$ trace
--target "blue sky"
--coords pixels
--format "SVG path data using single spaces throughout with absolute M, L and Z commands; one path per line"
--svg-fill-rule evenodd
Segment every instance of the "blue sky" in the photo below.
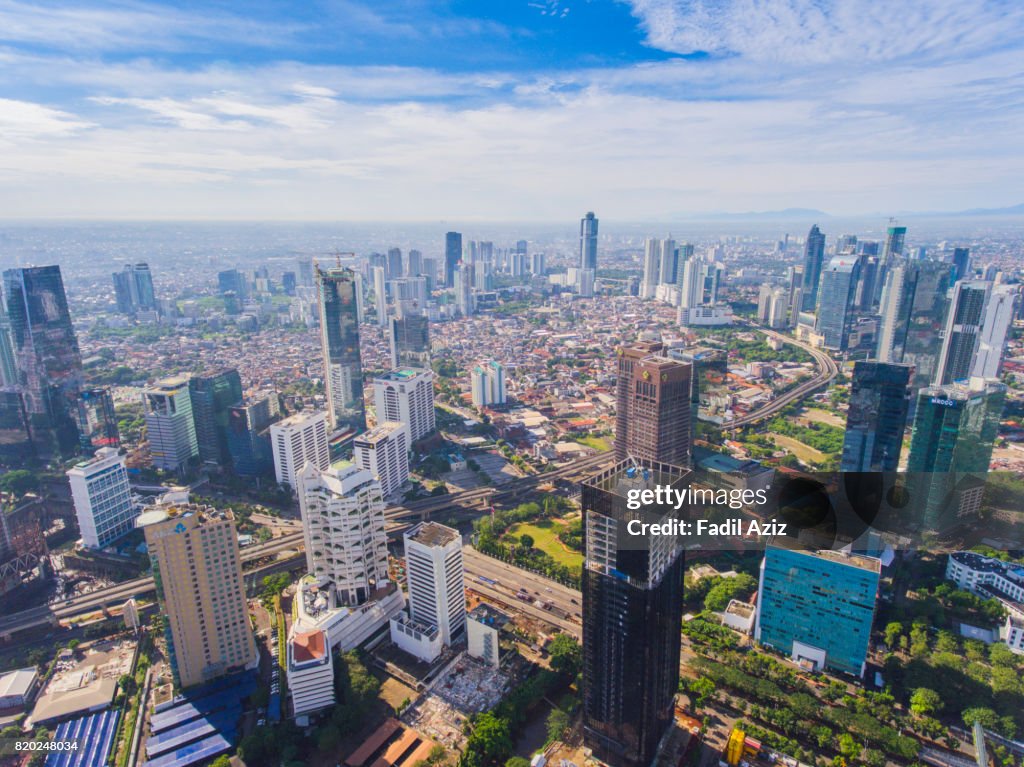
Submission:
M 0 205 L 6 217 L 443 220 L 447 218 L 571 220 L 592 208 L 608 219 L 665 219 L 704 212 L 813 207 L 840 214 L 995 207 L 1023 201 L 1024 3 L 1009 0 L 749 0 L 338 0 L 331 2 L 29 2 L 0 0 Z

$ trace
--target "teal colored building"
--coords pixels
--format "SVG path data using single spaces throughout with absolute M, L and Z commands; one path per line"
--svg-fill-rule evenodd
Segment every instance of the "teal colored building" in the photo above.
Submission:
M 816 670 L 827 669 L 861 677 L 864 672 L 879 589 L 880 565 L 879 559 L 836 551 L 808 551 L 792 548 L 788 541 L 767 546 L 761 569 L 754 639 L 760 644 L 770 647 Z

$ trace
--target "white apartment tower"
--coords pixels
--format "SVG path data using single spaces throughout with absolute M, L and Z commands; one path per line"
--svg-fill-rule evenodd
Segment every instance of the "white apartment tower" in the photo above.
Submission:
M 303 411 L 271 425 L 270 430 L 276 481 L 280 484 L 296 489 L 298 475 L 306 464 L 310 463 L 317 469 L 323 470 L 329 468 L 330 460 L 326 412 L 321 411 L 307 413 Z
M 477 407 L 484 407 L 492 405 L 502 405 L 506 403 L 507 394 L 506 389 L 504 371 L 501 364 L 493 360 L 476 365 L 471 372 L 471 380 L 472 402 Z
M 194 458 L 199 455 L 187 376 L 176 376 L 162 380 L 143 390 L 145 417 L 151 458 L 154 467 L 173 473 L 183 468 Z
M 408 426 L 410 443 L 415 442 L 435 431 L 434 390 L 433 385 L 434 373 L 429 370 L 410 368 L 400 368 L 374 380 L 374 393 L 376 412 L 378 422 L 392 421 L 403 422 Z
M 409 475 L 408 454 L 410 443 L 408 426 L 404 422 L 386 421 L 354 439 L 353 463 L 366 470 L 379 481 L 384 497 L 388 497 L 402 486 L 407 480 Z
M 388 564 L 383 495 L 380 483 L 367 471 L 344 462 L 323 470 L 308 462 L 297 478 L 308 572 L 316 578 L 325 578 L 334 584 L 339 602 L 346 605 L 362 605 L 376 590 L 388 584 Z
M 136 507 L 132 500 L 124 458 L 116 448 L 105 447 L 97 451 L 93 459 L 84 461 L 67 471 L 76 515 L 84 544 L 90 548 L 101 550 L 134 529 L 137 513 Z
M 447 646 L 464 630 L 466 619 L 462 541 L 458 530 L 433 522 L 423 522 L 404 534 L 410 618 L 415 622 L 436 627 L 439 631 L 442 644 Z

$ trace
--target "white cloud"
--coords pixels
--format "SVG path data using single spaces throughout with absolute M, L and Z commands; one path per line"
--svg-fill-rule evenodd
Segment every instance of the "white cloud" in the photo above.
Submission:
M 74 115 L 36 103 L 0 98 L 0 140 L 5 139 L 12 142 L 22 140 L 32 140 L 50 137 L 61 137 L 76 133 L 90 127 L 90 123 L 79 119 Z

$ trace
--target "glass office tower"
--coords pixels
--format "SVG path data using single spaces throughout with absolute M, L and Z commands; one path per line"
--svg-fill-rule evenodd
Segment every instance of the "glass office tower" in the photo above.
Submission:
M 120 443 L 118 428 L 113 399 L 110 390 L 104 387 L 83 389 L 78 400 L 77 421 L 82 451 L 88 455 L 103 447 L 118 447 Z
M 4 291 L 15 362 L 34 441 L 40 453 L 47 456 L 56 453 L 67 455 L 77 450 L 79 444 L 76 414 L 83 375 L 80 350 L 71 320 L 60 267 L 48 266 L 9 269 L 4 272 Z
M 242 400 L 243 393 L 239 372 L 233 368 L 225 368 L 212 373 L 193 375 L 189 380 L 189 390 L 195 427 L 196 438 L 200 460 L 205 463 L 211 463 L 227 466 L 230 460 L 226 442 L 230 408 Z
M 898 467 L 908 412 L 910 367 L 898 364 L 858 361 L 854 367 L 840 469 L 845 472 L 862 472 L 895 471 Z
M 323 269 L 317 266 L 316 275 L 326 386 L 330 419 L 330 426 L 333 430 L 354 433 L 365 431 L 366 425 L 356 292 L 357 288 L 356 275 L 351 269 L 342 267 Z

